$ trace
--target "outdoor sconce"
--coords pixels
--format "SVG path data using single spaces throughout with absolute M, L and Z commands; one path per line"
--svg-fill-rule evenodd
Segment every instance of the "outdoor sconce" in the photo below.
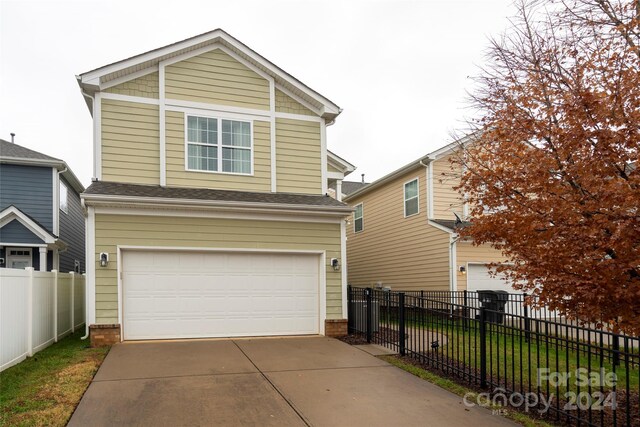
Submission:
M 466 267 L 464 266 L 459 266 L 459 272 L 464 275 L 465 273 L 466 275 Z
M 331 258 L 330 264 L 331 262 L 331 266 L 335 271 L 339 271 L 340 269 L 340 264 L 338 259 L 336 258 Z
M 101 267 L 105 267 L 108 265 L 109 259 L 109 255 L 110 254 L 102 252 L 104 253 L 100 253 L 100 265 Z

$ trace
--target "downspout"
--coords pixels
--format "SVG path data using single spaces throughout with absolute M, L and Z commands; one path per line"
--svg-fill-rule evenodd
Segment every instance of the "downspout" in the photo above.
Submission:
M 90 297 L 88 292 L 86 292 L 86 285 L 87 281 L 85 278 L 85 335 L 81 337 L 81 340 L 85 340 L 90 336 L 88 320 L 87 311 L 89 304 L 87 304 L 87 299 Z M 90 99 L 91 101 L 92 117 L 94 117 L 95 98 L 87 93 L 86 93 L 84 89 L 81 89 L 81 92 L 84 97 Z M 87 210 L 84 200 L 85 199 L 81 199 L 81 204 L 85 213 L 85 239 L 86 237 L 86 229 L 88 225 L 88 221 L 86 216 Z M 86 263 L 91 261 L 87 259 L 85 261 L 85 270 L 86 268 Z M 85 240 L 85 244 L 87 243 Z M 86 253 L 85 256 L 86 259 Z
M 450 258 L 449 256 L 450 262 L 450 291 L 457 291 L 457 272 L 456 268 L 457 262 L 457 256 L 456 243 L 460 238 L 459 234 L 454 233 L 450 237 Z
M 88 320 L 87 311 L 89 304 L 87 304 L 87 300 L 89 296 L 86 288 L 87 284 L 87 280 L 85 277 L 85 335 L 81 337 L 81 340 L 86 340 L 89 336 L 90 333 L 89 328 Z M 81 198 L 81 205 L 83 209 L 85 216 L 85 238 L 86 240 L 86 229 L 88 225 L 87 209 L 84 198 Z M 90 260 L 85 260 L 85 272 L 86 270 L 86 263 Z M 88 244 L 85 239 L 85 245 Z M 85 248 L 85 259 L 86 257 L 86 250 Z

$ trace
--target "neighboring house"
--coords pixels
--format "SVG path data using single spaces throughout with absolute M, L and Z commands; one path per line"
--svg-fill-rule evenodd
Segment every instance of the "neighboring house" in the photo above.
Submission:
M 13 268 L 22 268 L 31 267 L 41 271 L 50 271 L 54 269 L 63 272 L 85 272 L 85 221 L 79 194 L 85 189 L 64 161 L 46 155 L 7 141 L 0 139 L 0 267 Z
M 222 30 L 216 30 L 81 74 L 77 79 L 94 121 L 94 181 L 82 196 L 88 214 L 87 247 L 87 320 L 93 345 L 122 340 L 308 334 L 338 335 L 346 333 L 346 273 L 344 269 L 346 221 L 353 209 L 326 195 L 329 179 L 340 180 L 353 166 L 326 151 L 326 127 L 334 123 L 341 108 Z
M 460 142 L 454 142 L 421 158 L 346 196 L 344 200 L 355 209 L 347 235 L 348 280 L 350 285 L 363 286 L 389 286 L 393 289 L 404 290 L 452 290 L 507 289 L 506 283 L 498 277 L 490 277 L 486 263 L 504 261 L 501 253 L 487 245 L 474 246 L 471 241 L 460 239 L 456 231 L 458 226 L 464 226 L 468 208 L 454 187 L 459 183 L 460 171 L 451 166 L 450 159 Z

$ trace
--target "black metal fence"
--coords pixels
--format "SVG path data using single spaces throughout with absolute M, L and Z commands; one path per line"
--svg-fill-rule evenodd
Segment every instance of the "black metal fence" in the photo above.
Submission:
M 582 326 L 549 310 L 531 309 L 527 303 L 527 295 L 509 294 L 504 306 L 475 292 L 456 292 L 424 291 L 400 292 L 350 286 L 348 290 L 349 333 L 362 335 L 367 341 L 391 348 L 403 356 L 411 357 L 427 367 L 481 391 L 491 402 L 522 410 L 558 423 L 597 426 L 609 425 L 640 426 L 640 339 L 592 327 Z

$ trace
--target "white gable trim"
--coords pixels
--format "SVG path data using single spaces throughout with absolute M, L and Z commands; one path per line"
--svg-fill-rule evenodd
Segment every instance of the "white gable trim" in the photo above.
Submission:
M 255 68 L 260 68 L 266 70 L 272 79 L 276 79 L 299 90 L 311 99 L 319 104 L 323 105 L 323 113 L 338 115 L 341 111 L 339 107 L 312 89 L 302 83 L 222 30 L 219 29 L 136 56 L 83 74 L 77 77 L 81 84 L 100 88 L 100 81 L 102 77 L 136 67 L 141 67 L 135 72 L 155 66 L 154 62 L 168 61 L 173 59 L 172 55 L 180 56 L 179 52 L 200 45 L 224 43 L 227 48 L 234 51 L 235 57 L 246 56 L 245 62 L 253 62 Z M 201 49 L 206 49 L 210 46 L 205 46 Z
M 320 116 L 322 115 L 321 111 L 290 91 L 282 86 L 278 84 L 276 84 L 276 89 L 279 90 L 292 99 L 311 111 Z
M 158 72 L 159 68 L 158 66 L 153 66 L 148 68 L 140 70 L 136 72 L 122 76 L 99 85 L 100 90 L 102 91 L 118 85 L 144 76 L 150 74 L 154 72 Z
M 56 243 L 56 238 L 13 205 L 0 212 L 0 228 L 3 227 L 10 222 L 17 219 L 19 222 L 47 244 L 52 244 Z

